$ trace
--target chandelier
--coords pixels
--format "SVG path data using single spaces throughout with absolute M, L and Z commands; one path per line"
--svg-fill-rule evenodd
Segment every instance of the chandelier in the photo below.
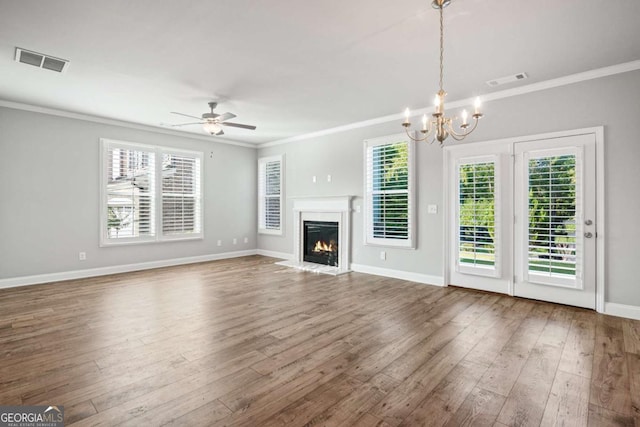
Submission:
M 415 141 L 428 141 L 432 143 L 436 140 L 442 145 L 445 139 L 450 135 L 454 139 L 458 141 L 462 140 L 476 129 L 479 119 L 483 116 L 480 112 L 480 100 L 476 97 L 474 113 L 471 117 L 475 120 L 471 126 L 468 120 L 469 118 L 467 111 L 463 110 L 461 116 L 462 123 L 459 125 L 460 131 L 454 130 L 453 124 L 458 118 L 445 117 L 444 99 L 446 94 L 443 88 L 443 69 L 444 47 L 443 9 L 450 4 L 451 0 L 432 0 L 432 7 L 439 10 L 440 20 L 440 66 L 439 89 L 434 100 L 434 105 L 435 111 L 432 115 L 432 119 L 430 121 L 425 113 L 422 119 L 421 137 L 413 137 L 409 131 L 411 124 L 409 120 L 410 116 L 410 112 L 408 108 L 405 111 L 405 121 L 402 123 L 409 138 Z

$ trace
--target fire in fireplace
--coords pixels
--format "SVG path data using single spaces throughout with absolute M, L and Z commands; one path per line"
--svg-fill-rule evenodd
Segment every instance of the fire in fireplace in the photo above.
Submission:
M 304 221 L 303 226 L 304 230 L 303 237 L 303 260 L 309 262 L 326 265 L 334 266 L 338 267 L 338 222 L 320 221 Z

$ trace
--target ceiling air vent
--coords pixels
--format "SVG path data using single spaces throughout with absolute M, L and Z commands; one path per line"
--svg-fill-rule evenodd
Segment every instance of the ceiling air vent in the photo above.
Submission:
M 490 80 L 486 82 L 488 86 L 493 87 L 494 87 L 521 80 L 528 78 L 528 76 L 526 73 L 522 72 L 523 73 L 518 73 L 514 75 L 509 76 L 496 79 Z
M 62 59 L 31 51 L 20 48 L 16 48 L 16 53 L 15 60 L 22 63 L 57 72 L 64 72 L 68 66 L 69 61 Z

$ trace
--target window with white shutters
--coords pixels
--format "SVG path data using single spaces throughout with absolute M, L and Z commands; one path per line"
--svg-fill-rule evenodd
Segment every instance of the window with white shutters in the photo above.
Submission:
M 200 233 L 201 229 L 200 158 L 197 156 L 181 154 L 172 154 L 164 153 L 162 167 L 162 230 L 164 236 L 180 236 Z
M 407 141 L 405 137 L 393 136 L 365 141 L 366 177 L 366 243 L 388 246 L 413 247 L 413 172 L 412 168 L 413 158 L 413 144 Z
M 260 233 L 269 234 L 282 234 L 282 216 L 283 170 L 283 156 L 272 156 L 259 159 L 258 166 L 258 188 L 259 222 L 258 227 Z
M 492 155 L 483 157 L 462 159 L 458 162 L 457 227 L 457 253 L 458 269 L 462 272 L 468 273 L 491 274 L 497 271 L 499 242 L 499 209 L 495 209 L 498 204 L 497 177 L 497 164 Z
M 129 147 L 118 144 L 110 144 L 106 150 L 106 183 L 105 187 L 106 217 L 107 221 L 105 229 L 107 239 L 123 241 L 143 240 L 153 240 L 155 236 L 155 196 L 154 191 L 155 169 L 155 158 L 154 153 L 141 147 Z
M 568 279 L 568 283 L 575 281 L 581 258 L 581 247 L 577 246 L 576 233 L 582 232 L 581 223 L 576 219 L 580 217 L 580 201 L 581 191 L 578 185 L 580 181 L 577 176 L 580 172 L 580 157 L 573 153 L 557 155 L 544 155 L 538 156 L 530 155 L 528 159 L 528 267 L 529 281 L 544 281 L 544 277 Z
M 172 239 L 193 238 L 202 237 L 201 184 L 201 153 L 167 149 L 160 147 L 102 139 L 102 190 L 101 213 L 101 245 L 149 242 Z

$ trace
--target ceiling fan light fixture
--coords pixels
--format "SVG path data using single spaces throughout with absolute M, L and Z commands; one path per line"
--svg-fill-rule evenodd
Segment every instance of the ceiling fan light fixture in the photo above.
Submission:
M 228 122 L 228 120 L 235 118 L 235 114 L 228 112 L 222 114 L 218 114 L 213 111 L 217 104 L 216 102 L 209 102 L 210 111 L 203 114 L 199 117 L 178 112 L 171 112 L 171 114 L 175 114 L 197 120 L 197 122 L 182 123 L 171 125 L 174 127 L 179 127 L 200 124 L 204 131 L 212 135 L 221 136 L 219 135 L 224 135 L 223 127 L 227 126 L 252 130 L 256 130 L 256 126 L 237 123 Z
M 219 133 L 222 129 L 222 128 L 218 123 L 207 121 L 209 122 L 204 123 L 203 125 L 203 129 L 208 133 L 212 135 L 215 135 Z

